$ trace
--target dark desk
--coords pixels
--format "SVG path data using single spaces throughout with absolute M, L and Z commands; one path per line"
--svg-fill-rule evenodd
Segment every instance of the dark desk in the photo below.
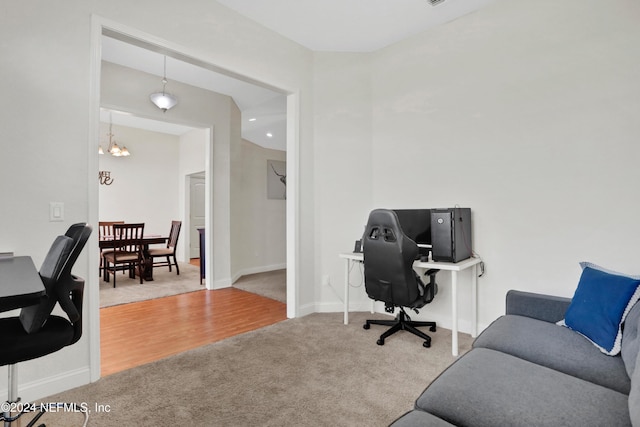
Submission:
M 200 283 L 202 286 L 202 282 L 205 277 L 205 228 L 198 228 L 199 236 L 199 248 L 200 270 Z
M 149 244 L 166 244 L 168 237 L 164 237 L 157 235 L 150 235 L 144 237 L 140 239 L 143 245 L 143 253 L 145 260 L 145 267 L 143 280 L 148 281 L 153 281 L 153 264 L 152 260 L 148 255 Z M 99 240 L 99 247 L 102 251 L 102 249 L 113 249 L 113 236 L 105 236 Z
M 45 295 L 45 288 L 38 272 L 30 256 L 19 256 L 10 258 L 0 259 L 0 312 L 11 310 L 39 303 L 41 297 Z

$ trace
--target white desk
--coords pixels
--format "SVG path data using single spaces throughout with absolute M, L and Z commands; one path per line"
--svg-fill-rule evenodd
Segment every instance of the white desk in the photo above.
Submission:
M 451 271 L 452 307 L 451 306 L 452 326 L 452 356 L 458 356 L 458 335 L 457 284 L 457 273 L 468 268 L 472 268 L 471 293 L 472 338 L 477 336 L 477 266 L 482 260 L 478 258 L 470 258 L 457 263 L 443 262 L 427 262 L 415 261 L 412 267 L 420 269 L 437 269 Z M 343 253 L 338 256 L 345 259 L 344 302 L 344 325 L 348 324 L 349 298 L 349 274 L 351 269 L 352 263 L 359 262 L 363 262 L 363 253 Z

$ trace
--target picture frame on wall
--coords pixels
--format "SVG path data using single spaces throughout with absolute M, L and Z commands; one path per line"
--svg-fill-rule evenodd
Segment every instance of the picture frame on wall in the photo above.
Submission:
M 279 199 L 283 200 L 286 199 L 286 162 L 275 160 L 267 160 L 267 199 Z

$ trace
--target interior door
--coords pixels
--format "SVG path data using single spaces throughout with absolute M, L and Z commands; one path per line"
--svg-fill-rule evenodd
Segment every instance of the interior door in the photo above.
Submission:
M 189 232 L 190 234 L 190 243 L 189 254 L 190 258 L 199 258 L 199 235 L 198 228 L 204 228 L 205 224 L 205 181 L 204 176 L 195 175 L 190 177 L 190 222 L 189 220 L 190 228 Z

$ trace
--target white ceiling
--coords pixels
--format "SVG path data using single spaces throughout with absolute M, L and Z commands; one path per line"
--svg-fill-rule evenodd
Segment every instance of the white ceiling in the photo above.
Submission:
M 421 32 L 479 9 L 492 0 L 446 0 L 433 6 L 429 0 L 216 0 L 220 3 L 280 34 L 314 51 L 363 52 L 374 51 Z
M 434 6 L 426 0 L 216 0 L 222 4 L 274 31 L 314 51 L 359 52 L 371 52 L 438 25 L 443 24 L 480 8 L 493 0 L 445 0 Z M 286 97 L 282 94 L 167 56 L 167 92 L 173 93 L 180 101 L 180 94 L 171 90 L 171 80 L 232 96 L 242 113 L 242 138 L 267 148 L 286 150 Z M 163 69 L 163 55 L 153 51 L 105 36 L 102 45 L 102 56 L 103 60 L 159 76 L 158 89 L 160 89 Z M 105 110 L 101 114 L 101 121 L 108 122 L 111 115 L 114 124 L 140 128 L 177 135 L 187 132 L 192 128 L 171 123 L 171 109 L 167 113 L 167 122 L 143 119 L 127 114 L 111 113 Z
M 204 89 L 231 96 L 242 112 L 242 138 L 267 148 L 282 150 L 286 150 L 286 97 L 282 94 L 167 56 L 167 92 L 174 94 L 180 103 L 180 93 L 172 90 L 171 81 L 177 81 Z M 148 73 L 158 75 L 158 90 L 162 89 L 161 81 L 164 67 L 164 56 L 150 50 L 109 37 L 102 36 L 102 60 Z M 171 123 L 171 109 L 165 113 L 167 121 L 162 122 L 149 119 L 143 119 L 126 113 L 112 112 L 111 117 L 114 124 L 138 128 L 176 135 L 181 135 L 191 130 L 188 126 Z M 101 110 L 101 118 L 102 122 L 109 122 L 109 111 Z M 148 97 L 149 93 L 140 93 L 141 96 Z M 268 138 L 267 133 L 273 135 Z

